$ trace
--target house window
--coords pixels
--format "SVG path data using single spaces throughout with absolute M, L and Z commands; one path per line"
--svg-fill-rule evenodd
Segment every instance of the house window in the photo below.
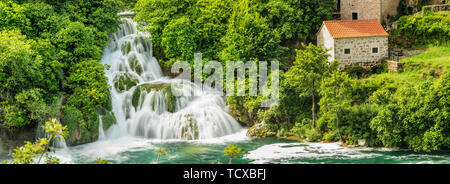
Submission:
M 349 48 L 345 48 L 347 49 L 344 49 L 344 54 L 350 54 L 351 50 Z
M 358 20 L 358 13 L 357 12 L 353 12 L 352 15 L 352 20 Z
M 378 47 L 374 47 L 373 49 L 372 47 L 372 52 L 373 54 L 377 54 L 378 52 Z

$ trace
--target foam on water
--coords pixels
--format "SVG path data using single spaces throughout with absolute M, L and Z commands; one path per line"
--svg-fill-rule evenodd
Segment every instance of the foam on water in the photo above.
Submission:
M 340 157 L 350 159 L 365 158 L 369 158 L 373 157 L 380 156 L 380 154 L 374 153 L 367 154 L 360 151 L 368 151 L 373 149 L 367 148 L 350 148 L 342 147 L 340 143 L 279 143 L 273 144 L 265 145 L 255 150 L 248 152 L 244 157 L 244 158 L 252 160 L 252 163 L 259 164 L 269 163 L 276 162 L 283 162 L 283 160 L 300 159 L 318 159 L 333 158 L 335 159 Z

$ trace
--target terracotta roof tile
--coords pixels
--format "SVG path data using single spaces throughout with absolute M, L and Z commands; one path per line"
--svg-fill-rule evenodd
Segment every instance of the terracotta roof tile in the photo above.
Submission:
M 376 20 L 347 20 L 341 21 L 337 20 L 333 20 L 331 21 L 324 21 L 324 24 L 333 38 L 347 38 L 364 37 L 383 36 L 387 36 L 389 35 L 384 29 L 380 23 Z

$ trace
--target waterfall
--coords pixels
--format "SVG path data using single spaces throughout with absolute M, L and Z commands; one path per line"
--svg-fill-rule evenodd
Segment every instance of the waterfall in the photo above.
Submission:
M 99 129 L 98 127 L 99 131 L 98 129 L 99 133 L 98 140 L 103 140 L 105 137 L 103 126 L 102 117 L 103 116 L 99 115 Z
M 103 133 L 105 139 L 112 139 L 124 136 L 144 137 L 151 139 L 176 139 L 187 140 L 215 138 L 239 132 L 242 128 L 236 120 L 229 114 L 223 97 L 212 91 L 202 91 L 201 86 L 196 86 L 192 82 L 179 79 L 174 79 L 164 76 L 157 60 L 152 54 L 152 44 L 149 40 L 149 35 L 138 31 L 135 22 L 128 18 L 123 18 L 120 27 L 109 42 L 109 46 L 105 49 L 101 63 L 107 65 L 105 71 L 109 84 L 112 88 L 111 93 L 113 112 L 118 122 Z M 200 92 L 202 96 L 190 96 L 193 91 Z M 173 94 L 184 94 L 179 96 Z

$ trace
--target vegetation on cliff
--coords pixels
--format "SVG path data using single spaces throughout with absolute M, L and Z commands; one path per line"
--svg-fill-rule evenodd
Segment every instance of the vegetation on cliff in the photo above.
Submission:
M 104 67 L 98 62 L 102 56 L 102 47 L 106 46 L 108 35 L 116 30 L 119 23 L 117 13 L 122 7 L 122 1 L 109 0 L 53 1 L 48 0 L 28 1 L 0 0 L 0 123 L 12 130 L 27 128 L 32 128 L 50 117 L 59 116 L 62 124 L 67 125 L 69 134 L 67 144 L 72 145 L 90 142 L 96 140 L 98 132 L 99 115 L 111 114 L 111 102 L 107 80 L 104 74 Z

